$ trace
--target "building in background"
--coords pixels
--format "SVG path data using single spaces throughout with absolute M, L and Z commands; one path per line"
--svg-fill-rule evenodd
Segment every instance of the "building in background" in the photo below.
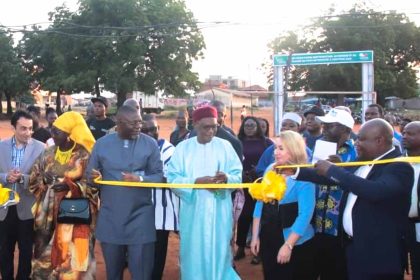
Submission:
M 202 89 L 215 88 L 213 87 L 232 89 L 237 89 L 244 88 L 249 86 L 249 83 L 246 81 L 234 78 L 231 76 L 226 77 L 222 77 L 222 75 L 210 75 L 205 81 L 203 85 Z

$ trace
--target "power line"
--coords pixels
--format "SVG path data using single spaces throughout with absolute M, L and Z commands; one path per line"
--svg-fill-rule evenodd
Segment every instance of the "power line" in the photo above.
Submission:
M 88 38 L 116 38 L 133 37 L 153 35 L 160 37 L 183 35 L 184 32 L 181 30 L 177 32 L 159 32 L 159 30 L 154 30 L 144 31 L 128 29 L 129 30 L 119 30 L 122 31 L 132 31 L 132 34 L 123 34 L 119 33 L 113 34 L 100 34 L 98 35 L 94 34 L 74 33 L 66 31 L 61 31 L 64 29 L 58 28 L 54 28 L 42 30 L 13 29 L 6 30 L 0 30 L 0 32 L 5 33 L 25 33 L 23 34 L 38 33 L 55 34 L 73 37 Z M 328 26 L 328 25 L 323 26 L 324 29 L 379 29 L 393 27 L 402 26 L 406 23 L 402 23 L 398 24 L 393 24 L 371 25 L 332 25 Z M 208 28 L 212 28 L 209 26 L 205 27 L 197 27 L 197 30 Z M 105 31 L 106 29 L 103 30 L 97 29 L 97 31 Z
M 154 29 L 159 28 L 170 27 L 187 26 L 192 24 L 184 22 L 176 22 L 156 24 L 151 25 L 131 26 L 115 26 L 93 25 L 82 25 L 71 22 L 65 22 L 60 22 L 61 27 L 54 27 L 61 29 L 72 29 L 76 28 L 89 29 L 116 30 L 127 30 Z M 20 28 L 27 29 L 25 28 L 30 27 L 37 26 L 47 24 L 54 24 L 54 22 L 38 22 L 36 23 L 21 25 L 8 26 L 0 24 L 0 27 L 13 29 Z M 214 26 L 224 24 L 238 24 L 236 23 L 228 22 L 224 21 L 202 22 L 197 21 L 192 23 L 198 26 L 202 25 L 203 27 L 209 26 Z M 64 26 L 67 24 L 68 26 Z
M 156 24 L 151 25 L 131 26 L 115 26 L 83 25 L 68 21 L 65 21 L 60 24 L 67 24 L 76 27 L 88 29 L 95 29 L 99 28 L 103 29 L 126 30 L 132 30 L 153 28 L 168 27 L 172 27 L 182 25 L 186 25 L 189 23 L 181 22 L 175 22 Z M 358 16 L 381 15 L 387 15 L 395 13 L 397 14 L 412 15 L 420 15 L 420 12 L 416 12 L 398 13 L 394 10 L 385 10 L 381 11 L 366 13 L 345 13 L 329 15 L 318 16 L 308 17 L 308 19 L 324 19 L 342 17 Z M 249 25 L 249 22 L 241 22 L 219 21 L 210 21 L 208 22 L 197 21 L 192 22 L 198 26 L 202 25 L 203 26 L 210 25 L 210 27 L 214 26 L 231 25 Z M 7 28 L 24 28 L 33 26 L 49 24 L 50 25 L 55 23 L 52 21 L 47 21 L 45 22 L 39 22 L 26 24 L 22 25 L 18 25 L 8 26 L 0 24 L 0 27 Z M 268 25 L 272 24 L 277 24 L 289 21 L 287 17 L 283 17 L 283 21 L 267 22 L 263 23 Z M 71 28 L 70 26 L 65 28 Z
M 173 32 L 165 28 L 178 28 L 180 27 L 196 29 L 197 30 L 214 27 L 220 24 L 233 25 L 236 23 L 222 22 L 196 22 L 202 26 L 193 26 L 184 22 L 181 23 L 172 23 L 151 25 L 139 26 L 130 26 L 126 27 L 116 26 L 92 26 L 80 25 L 71 23 L 72 26 L 56 26 L 45 29 L 30 29 L 22 28 L 24 29 L 15 28 L 21 26 L 6 26 L 0 25 L 0 32 L 5 33 L 21 33 L 25 34 L 34 33 L 45 33 L 62 35 L 74 37 L 89 38 L 110 38 L 147 36 L 154 35 L 160 37 L 183 35 L 186 30 L 177 30 Z M 125 32 L 123 31 L 130 32 L 127 34 L 116 33 L 114 34 L 91 34 L 83 33 L 76 28 L 82 28 L 87 31 L 104 32 Z M 74 29 L 77 32 L 69 32 Z
M 0 32 L 5 33 L 21 33 L 25 34 L 34 33 L 44 33 L 83 38 L 110 38 L 147 36 L 152 34 L 161 37 L 182 35 L 183 30 L 178 30 L 178 32 L 173 32 L 166 29 L 179 27 L 190 28 L 199 30 L 218 27 L 249 25 L 249 23 L 240 22 L 218 21 L 203 22 L 197 21 L 192 23 L 180 22 L 175 22 L 135 26 L 124 26 L 84 25 L 66 21 L 58 23 L 61 26 L 50 26 L 45 29 L 27 29 L 27 27 L 38 27 L 47 24 L 54 24 L 54 22 L 39 22 L 31 24 L 10 26 L 0 25 Z M 327 25 L 322 27 L 328 29 L 373 29 L 393 27 L 405 25 L 407 23 L 401 22 L 402 23 L 389 24 L 367 25 Z M 328 19 L 351 16 L 387 15 L 382 12 L 374 12 L 370 13 L 346 13 L 313 17 L 310 19 Z M 107 32 L 113 31 L 118 32 L 130 32 L 126 34 L 87 34 L 77 29 L 81 29 L 86 31 Z M 257 24 L 259 25 L 266 25 L 283 24 L 280 22 L 274 22 L 270 23 Z M 420 12 L 405 13 L 408 14 L 418 15 Z M 71 32 L 73 30 L 76 32 Z

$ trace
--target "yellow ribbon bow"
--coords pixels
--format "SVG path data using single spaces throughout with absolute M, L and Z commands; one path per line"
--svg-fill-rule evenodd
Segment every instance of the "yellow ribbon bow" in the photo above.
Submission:
M 285 178 L 281 175 L 270 169 L 263 177 L 256 180 L 249 188 L 249 193 L 254 199 L 262 201 L 266 203 L 270 202 L 274 200 L 280 201 L 283 197 L 285 193 L 286 189 L 286 182 Z
M 4 188 L 0 183 L 0 207 L 7 207 L 19 203 L 20 199 L 19 195 L 14 191 L 8 188 Z

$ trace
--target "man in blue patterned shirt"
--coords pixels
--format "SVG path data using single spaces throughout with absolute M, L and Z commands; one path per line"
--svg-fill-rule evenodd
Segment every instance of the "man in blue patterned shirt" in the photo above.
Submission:
M 345 253 L 340 234 L 341 223 L 340 218 L 342 213 L 339 212 L 343 191 L 339 186 L 333 185 L 316 185 L 316 203 L 314 215 L 314 220 L 315 234 L 314 241 L 316 249 L 316 256 L 323 256 L 316 259 L 317 276 L 320 276 L 320 280 L 330 279 L 333 280 L 347 279 Z M 316 118 L 323 123 L 323 136 L 322 140 L 337 143 L 337 153 L 334 157 L 339 161 L 344 162 L 354 161 L 356 158 L 356 151 L 353 142 L 349 137 L 355 122 L 350 114 L 343 110 L 332 109 L 326 116 L 320 116 Z

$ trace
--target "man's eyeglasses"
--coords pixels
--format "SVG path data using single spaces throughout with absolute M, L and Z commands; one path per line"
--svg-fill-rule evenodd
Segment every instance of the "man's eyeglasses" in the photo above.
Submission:
M 158 127 L 156 126 L 152 127 L 145 127 L 141 128 L 141 132 L 146 134 L 149 133 L 155 133 L 157 131 Z

